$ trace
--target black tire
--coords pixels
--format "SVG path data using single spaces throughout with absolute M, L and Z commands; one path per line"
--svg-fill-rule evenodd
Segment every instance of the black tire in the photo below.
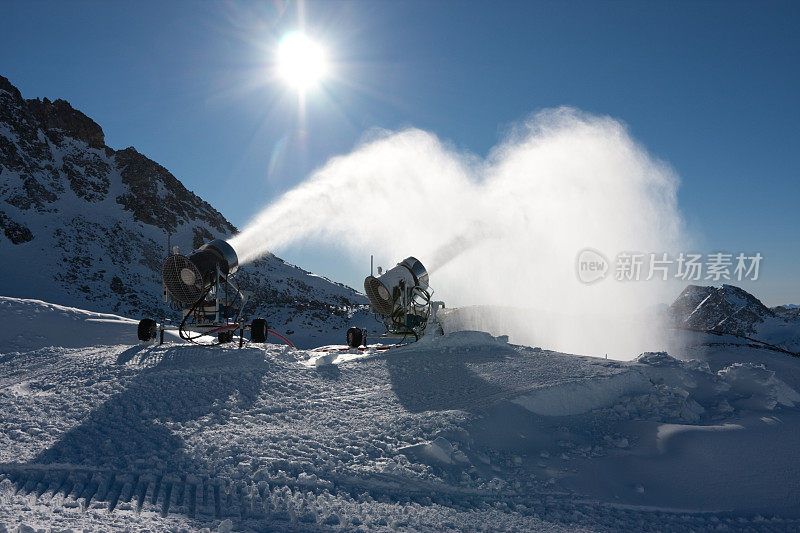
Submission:
M 156 321 L 151 319 L 145 318 L 147 319 L 143 319 L 139 322 L 137 334 L 139 340 L 144 342 L 148 342 L 156 338 L 158 327 Z
M 218 342 L 221 344 L 232 342 L 234 335 L 234 331 L 230 330 L 226 330 L 218 333 Z
M 362 345 L 364 341 L 364 334 L 362 330 L 356 327 L 352 327 L 348 329 L 346 334 L 347 344 L 350 348 L 356 348 Z
M 251 325 L 251 335 L 250 333 L 251 342 L 260 343 L 266 342 L 268 333 L 268 328 L 266 320 L 261 318 L 257 318 L 252 320 Z

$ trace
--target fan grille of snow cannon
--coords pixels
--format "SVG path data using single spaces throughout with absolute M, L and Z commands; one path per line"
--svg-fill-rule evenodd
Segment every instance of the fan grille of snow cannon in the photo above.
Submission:
M 181 303 L 185 305 L 191 305 L 198 301 L 202 296 L 205 290 L 202 274 L 195 264 L 187 257 L 179 254 L 168 256 L 162 268 L 162 275 L 164 283 L 172 296 Z
M 385 315 L 391 314 L 393 301 L 391 295 L 383 284 L 378 279 L 373 276 L 370 276 L 365 279 L 365 291 L 367 296 L 375 311 L 380 314 Z
M 175 254 L 167 258 L 162 268 L 162 275 L 164 283 L 174 299 L 187 306 L 196 303 L 216 280 L 218 275 L 227 276 L 234 273 L 238 268 L 238 258 L 232 247 L 225 241 L 216 239 L 200 247 L 198 251 L 187 257 L 180 254 Z

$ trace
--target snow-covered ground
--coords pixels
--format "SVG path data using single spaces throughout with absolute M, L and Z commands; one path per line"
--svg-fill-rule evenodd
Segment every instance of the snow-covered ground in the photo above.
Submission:
M 0 522 L 9 531 L 19 527 L 67 529 L 356 530 L 530 530 L 555 531 L 640 530 L 671 531 L 715 529 L 777 531 L 800 529 L 800 358 L 743 344 L 740 339 L 696 334 L 672 354 L 648 353 L 628 363 L 512 345 L 486 333 L 464 331 L 385 351 L 327 353 L 281 346 L 199 347 L 171 341 L 162 346 L 136 344 L 135 321 L 28 300 L 0 299 Z

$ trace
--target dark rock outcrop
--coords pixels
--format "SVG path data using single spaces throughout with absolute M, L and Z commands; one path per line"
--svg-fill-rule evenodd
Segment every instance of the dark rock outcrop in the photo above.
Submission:
M 207 203 L 190 191 L 166 169 L 138 152 L 133 146 L 115 153 L 114 157 L 124 184 L 128 186 L 128 192 L 117 197 L 116 201 L 134 214 L 135 219 L 170 232 L 175 232 L 180 224 L 193 220 L 206 223 L 219 233 L 228 234 L 235 232 L 236 228 L 231 224 L 217 211 Z
M 32 232 L 25 226 L 14 221 L 8 217 L 5 213 L 0 211 L 0 228 L 8 239 L 15 245 L 31 241 L 33 238 Z
M 104 134 L 100 126 L 80 111 L 74 109 L 66 100 L 58 99 L 52 102 L 45 98 L 41 100 L 37 99 L 26 100 L 27 110 L 54 143 L 59 144 L 65 136 L 86 142 L 90 147 L 101 148 L 105 146 Z

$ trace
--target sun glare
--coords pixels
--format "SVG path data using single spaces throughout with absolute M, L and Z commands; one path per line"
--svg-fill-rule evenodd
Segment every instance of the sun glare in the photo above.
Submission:
M 279 45 L 277 53 L 277 70 L 279 75 L 286 83 L 300 91 L 306 91 L 318 83 L 327 73 L 327 63 L 324 51 L 321 46 L 300 32 L 293 32 L 284 36 Z

